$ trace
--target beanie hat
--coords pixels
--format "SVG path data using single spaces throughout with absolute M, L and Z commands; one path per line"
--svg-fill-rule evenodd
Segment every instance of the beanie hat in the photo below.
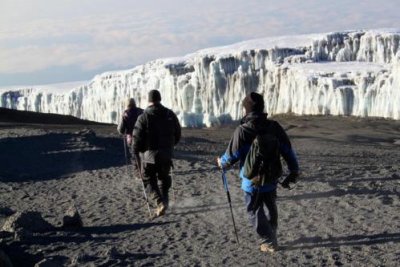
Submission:
M 243 101 L 242 104 L 245 109 L 246 114 L 250 113 L 251 112 L 263 112 L 264 110 L 264 101 L 263 96 L 257 93 L 253 92 L 252 92 L 246 96 Z
M 157 103 L 161 101 L 161 96 L 159 91 L 157 90 L 151 90 L 148 95 L 148 101 L 153 103 Z

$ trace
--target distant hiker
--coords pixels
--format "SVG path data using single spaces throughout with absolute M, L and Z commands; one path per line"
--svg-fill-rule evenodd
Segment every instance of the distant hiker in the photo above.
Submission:
M 145 189 L 148 192 L 156 207 L 156 216 L 162 216 L 168 207 L 169 201 L 168 193 L 172 183 L 170 174 L 170 170 L 172 165 L 172 158 L 174 147 L 179 141 L 181 136 L 181 127 L 175 113 L 171 110 L 161 105 L 161 96 L 159 91 L 155 90 L 151 90 L 148 95 L 149 107 L 145 109 L 144 113 L 138 118 L 133 131 L 133 146 L 135 151 L 141 152 L 143 181 Z M 160 188 L 157 182 L 161 183 Z
M 274 252 L 277 248 L 277 239 L 278 217 L 276 202 L 276 191 L 278 182 L 278 178 L 282 175 L 282 168 L 280 157 L 282 155 L 288 166 L 290 173 L 282 183 L 282 187 L 289 188 L 289 184 L 295 182 L 299 172 L 298 162 L 288 137 L 283 129 L 278 122 L 267 119 L 267 114 L 263 114 L 264 108 L 264 100 L 261 94 L 253 92 L 245 97 L 242 103 L 246 114 L 242 119 L 239 126 L 236 128 L 225 153 L 222 157 L 217 159 L 218 164 L 223 170 L 240 161 L 240 177 L 242 181 L 241 187 L 245 194 L 245 200 L 247 212 L 251 223 L 261 240 L 260 250 L 264 252 Z M 264 211 L 264 205 L 266 206 L 270 219 L 268 219 Z M 263 155 L 264 149 L 268 152 Z
M 127 147 L 125 149 L 130 152 L 126 155 L 128 159 L 132 159 L 132 156 L 139 157 L 137 151 L 136 153 L 133 149 L 132 142 L 132 134 L 134 126 L 139 116 L 143 113 L 143 109 L 137 107 L 134 99 L 130 97 L 127 101 L 127 108 L 123 113 L 122 118 L 119 124 L 117 129 L 120 134 L 123 134 L 126 141 L 124 142 Z M 135 174 L 138 178 L 138 173 L 139 171 L 136 166 L 136 164 L 133 164 L 134 168 Z
M 127 102 L 127 108 L 123 113 L 122 118 L 119 124 L 117 130 L 118 128 L 119 133 L 126 135 L 127 143 L 130 146 L 132 143 L 132 134 L 134 127 L 135 124 L 139 116 L 143 113 L 143 109 L 137 107 L 136 104 L 135 100 L 133 98 L 129 98 Z

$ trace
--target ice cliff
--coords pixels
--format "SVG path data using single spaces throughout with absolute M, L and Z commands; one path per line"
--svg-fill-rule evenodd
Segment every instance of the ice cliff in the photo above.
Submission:
M 49 113 L 69 114 L 80 118 L 102 122 L 117 123 L 128 97 L 135 97 L 139 106 L 145 107 L 147 103 L 147 92 L 152 89 L 158 89 L 162 95 L 162 103 L 176 112 L 183 126 L 211 125 L 234 119 L 239 119 L 242 115 L 241 101 L 248 92 L 256 91 L 264 95 L 266 102 L 266 110 L 269 114 L 292 113 L 301 115 L 306 114 L 369 116 L 400 119 L 400 31 L 389 29 L 368 31 L 351 31 L 309 35 L 279 37 L 253 40 L 232 45 L 201 50 L 180 58 L 159 59 L 128 70 L 104 73 L 83 85 L 60 89 L 56 87 L 0 88 L 1 107 Z

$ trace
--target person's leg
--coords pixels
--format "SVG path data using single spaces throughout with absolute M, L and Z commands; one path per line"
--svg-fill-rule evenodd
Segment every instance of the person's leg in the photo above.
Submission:
M 268 224 L 267 228 L 269 233 L 268 232 L 269 241 L 275 249 L 278 245 L 277 241 L 277 237 L 278 217 L 278 212 L 276 202 L 276 190 L 272 192 L 270 192 L 264 193 L 264 197 L 263 199 L 268 211 L 269 217 L 269 219 L 267 223 Z
M 278 227 L 278 211 L 276 201 L 276 195 L 277 197 L 276 190 L 275 191 L 267 193 L 266 194 L 265 200 L 265 204 L 268 209 L 270 219 L 269 220 L 270 223 L 273 229 L 277 229 Z
M 170 174 L 171 166 L 170 162 L 166 162 L 158 165 L 157 168 L 158 174 L 158 178 L 160 182 L 160 186 L 162 199 L 163 202 L 167 209 L 169 202 L 169 189 L 171 188 L 172 182 Z
M 156 164 L 144 163 L 143 166 L 143 182 L 149 197 L 153 202 L 152 204 L 156 204 L 154 205 L 157 206 L 161 203 L 162 203 L 162 199 L 159 187 L 158 186 L 157 177 Z
M 139 153 L 134 153 L 133 148 L 131 152 L 132 156 L 132 160 L 131 161 L 133 165 L 133 174 L 135 179 L 140 179 L 141 175 L 140 176 L 140 171 L 142 167 L 141 166 L 141 159 Z
M 127 138 L 128 140 L 127 136 L 123 137 L 127 140 L 124 142 L 125 146 L 125 150 L 127 153 L 127 158 L 128 162 L 131 162 L 132 160 L 132 149 L 133 151 L 132 145 L 128 143 Z
M 245 191 L 245 196 L 246 208 L 249 220 L 252 226 L 260 238 L 262 243 L 269 240 L 269 229 L 267 228 L 268 224 L 268 220 L 264 212 L 263 205 L 263 193 L 259 193 L 255 192 L 252 194 Z

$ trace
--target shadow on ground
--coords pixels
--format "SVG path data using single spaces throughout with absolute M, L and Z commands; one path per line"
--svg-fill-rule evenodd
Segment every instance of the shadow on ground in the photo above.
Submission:
M 341 237 L 331 237 L 325 239 L 321 237 L 308 237 L 300 238 L 291 242 L 287 242 L 287 243 L 281 246 L 283 250 L 311 249 L 325 247 L 331 248 L 335 247 L 346 246 L 361 246 L 378 244 L 385 243 L 400 243 L 400 233 L 381 233 L 383 234 L 367 235 L 352 235 Z
M 369 189 L 365 188 L 355 189 L 348 188 L 350 189 L 336 189 L 324 192 L 317 192 L 307 193 L 291 196 L 279 196 L 280 201 L 281 200 L 293 200 L 291 201 L 307 200 L 314 199 L 323 198 L 323 199 L 331 197 L 342 197 L 348 195 L 367 195 L 376 196 L 383 195 L 381 196 L 396 195 L 396 191 L 389 190 Z
M 0 174 L 0 182 L 18 182 L 53 179 L 61 178 L 66 175 L 87 170 L 93 170 L 124 165 L 125 163 L 123 143 L 121 139 L 113 137 L 97 137 L 93 134 L 53 133 L 36 136 L 7 138 L 0 139 Z
M 71 245 L 78 245 L 90 242 L 99 245 L 103 245 L 109 243 L 110 247 L 118 238 L 110 235 L 125 232 L 131 232 L 146 228 L 162 226 L 173 223 L 175 221 L 169 221 L 167 222 L 132 224 L 123 224 L 103 226 L 94 226 L 84 227 L 80 229 L 72 230 L 73 229 L 67 230 L 59 229 L 53 233 L 53 231 L 25 238 L 21 241 L 5 243 L 1 247 L 8 255 L 15 266 L 33 266 L 46 256 L 43 252 L 32 253 L 32 252 L 25 249 L 30 247 L 28 245 L 43 246 L 53 245 L 52 251 L 64 250 Z M 163 255 L 161 254 L 133 253 L 125 253 L 113 255 L 113 260 L 128 261 L 135 259 L 155 258 Z M 98 255 L 84 255 L 84 256 L 80 263 L 84 263 L 86 261 L 94 261 L 99 258 Z

